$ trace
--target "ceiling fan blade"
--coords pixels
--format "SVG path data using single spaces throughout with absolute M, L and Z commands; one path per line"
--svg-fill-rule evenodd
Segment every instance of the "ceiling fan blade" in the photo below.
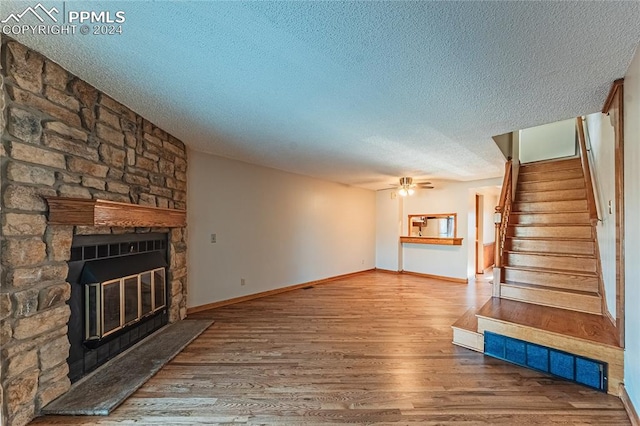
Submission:
M 419 188 L 424 189 L 433 189 L 436 187 L 429 185 L 418 185 Z

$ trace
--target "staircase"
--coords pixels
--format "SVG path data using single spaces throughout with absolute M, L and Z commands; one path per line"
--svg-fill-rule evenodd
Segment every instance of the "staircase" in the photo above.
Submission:
M 588 165 L 581 159 L 586 158 L 586 151 L 582 145 L 580 157 L 525 164 L 520 166 L 515 194 L 511 202 L 511 186 L 513 182 L 508 161 L 500 204 L 496 211 L 501 213 L 502 223 L 497 225 L 496 245 L 500 251 L 496 253 L 497 264 L 493 297 L 482 307 L 469 309 L 453 326 L 453 344 L 484 353 L 485 331 L 606 363 L 608 380 L 607 392 L 616 395 L 623 380 L 624 351 L 620 346 L 618 331 L 612 321 L 604 314 L 600 267 L 595 227 L 597 218 Z
M 599 269 L 594 228 L 590 219 L 584 180 L 580 157 L 561 160 L 521 165 L 516 192 L 507 230 L 503 260 L 503 277 L 500 287 L 500 297 L 530 303 L 601 315 L 603 302 L 600 292 Z

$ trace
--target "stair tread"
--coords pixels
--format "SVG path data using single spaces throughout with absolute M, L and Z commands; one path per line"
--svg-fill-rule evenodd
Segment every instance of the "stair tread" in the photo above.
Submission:
M 524 189 L 517 192 L 522 193 L 534 193 L 547 192 L 549 193 L 563 191 L 578 191 L 585 190 L 582 188 L 573 188 L 569 189 L 559 188 L 553 188 L 555 189 L 535 190 L 528 190 Z M 580 199 L 584 199 L 582 198 L 577 198 Z
M 569 188 L 540 188 L 536 189 L 526 188 L 526 186 L 534 186 L 537 184 L 544 182 L 553 182 L 555 180 L 543 181 L 536 181 L 522 182 L 518 182 L 517 187 L 518 185 L 517 192 L 522 193 L 537 193 L 544 192 L 565 190 L 576 189 L 583 189 L 586 187 L 582 178 L 571 178 L 573 179 L 568 179 L 556 181 L 555 182 L 569 182 L 578 184 L 579 187 Z
M 545 237 L 530 237 L 524 236 L 520 237 L 512 236 L 506 236 L 507 239 L 516 240 L 520 240 L 543 241 L 550 241 L 557 242 L 555 241 L 581 242 L 585 242 L 592 243 L 594 239 L 588 238 L 562 237 L 561 238 Z
M 552 164 L 556 164 L 574 162 L 578 162 L 580 159 L 580 157 L 576 155 L 571 155 L 569 156 L 556 158 L 540 160 L 523 163 L 521 163 L 521 167 L 526 167 L 538 165 Z
M 591 227 L 591 225 L 586 223 L 535 223 L 533 224 L 510 224 L 507 226 L 512 227 L 561 227 L 572 226 Z
M 567 201 L 586 201 L 582 198 L 571 199 L 561 200 L 549 200 L 529 201 L 521 201 L 517 200 L 513 203 L 518 204 L 530 204 L 551 203 L 561 203 Z
M 519 270 L 523 270 L 533 272 L 540 272 L 558 274 L 571 275 L 575 275 L 589 277 L 598 277 L 596 272 L 583 271 L 585 270 L 578 271 L 563 269 L 543 268 L 527 266 L 514 266 L 504 265 L 503 267 L 508 269 Z
M 511 323 L 552 333 L 589 341 L 619 348 L 619 342 L 618 333 L 611 321 L 605 316 L 552 307 L 493 297 L 478 311 L 477 316 L 493 320 Z
M 539 290 L 552 291 L 557 292 L 568 293 L 577 295 L 590 296 L 594 297 L 599 298 L 600 296 L 598 292 L 587 291 L 583 290 L 570 289 L 559 287 L 536 284 L 525 283 L 505 280 L 502 284 L 506 285 Z
M 525 174 L 548 173 L 550 171 L 535 169 L 531 170 L 530 166 L 520 166 L 519 173 L 518 171 L 518 175 Z M 567 171 L 581 171 L 581 166 L 579 165 L 577 166 L 572 164 L 568 166 L 570 167 L 563 167 L 553 170 L 554 172 Z
M 559 201 L 584 201 L 584 197 L 580 197 L 576 198 L 563 198 L 559 200 L 550 200 L 544 200 L 546 199 L 530 201 L 532 200 L 523 200 L 517 199 L 513 202 L 514 204 L 533 203 L 556 203 Z M 553 191 L 520 191 L 520 194 L 547 194 Z M 584 191 L 581 189 L 559 189 L 553 192 L 566 191 Z
M 553 182 L 551 181 L 559 182 L 571 180 L 583 180 L 583 176 L 564 176 L 560 177 L 554 176 L 554 173 L 559 174 L 559 173 L 572 172 L 578 169 L 561 169 L 563 170 L 554 171 L 534 172 L 524 173 L 522 177 L 528 176 L 527 178 L 520 181 L 518 181 L 518 185 L 528 183 Z M 530 177 L 534 177 L 534 179 L 530 179 Z M 535 175 L 541 175 L 539 176 L 533 176 Z
M 515 254 L 533 255 L 542 256 L 551 256 L 564 257 L 581 258 L 585 258 L 596 259 L 595 255 L 591 254 L 578 254 L 558 252 L 548 252 L 532 251 L 510 250 L 505 250 L 506 253 Z
M 543 211 L 526 211 L 512 210 L 510 214 L 523 214 L 536 215 L 541 214 L 539 215 L 558 214 L 573 214 L 577 213 L 580 214 L 584 213 L 588 213 L 588 210 L 565 210 Z

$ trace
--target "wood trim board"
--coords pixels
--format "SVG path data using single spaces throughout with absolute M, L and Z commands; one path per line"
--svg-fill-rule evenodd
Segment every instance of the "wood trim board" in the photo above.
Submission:
M 602 113 L 607 114 L 611 108 L 614 100 L 618 89 L 622 87 L 624 82 L 624 78 L 616 80 L 613 82 L 608 95 L 605 101 L 603 106 Z
M 436 279 L 444 281 L 459 283 L 463 283 L 464 284 L 468 283 L 468 278 L 463 278 L 465 279 L 460 278 L 452 277 L 437 275 L 421 273 L 403 270 L 399 273 L 403 274 L 421 277 L 425 278 Z
M 619 333 L 620 341 L 623 346 L 625 339 L 625 273 L 624 269 L 625 259 L 624 246 L 625 248 L 624 211 L 624 100 L 623 84 L 625 79 L 618 79 L 612 83 L 611 89 L 601 112 L 611 117 L 615 137 L 614 141 L 615 187 L 615 214 L 616 236 L 616 324 Z
M 380 272 L 392 274 L 398 275 L 401 274 L 401 271 L 397 271 L 385 269 L 379 268 L 375 268 L 375 271 Z
M 439 245 L 454 245 L 458 246 L 462 245 L 463 238 L 442 238 L 420 237 L 408 237 L 400 236 L 400 243 L 424 244 Z
M 619 394 L 620 398 L 629 417 L 631 422 L 632 426 L 640 426 L 640 417 L 631 400 L 623 383 L 620 385 Z
M 187 308 L 187 315 L 203 311 L 252 300 L 287 292 L 292 291 L 306 287 L 324 284 L 370 272 L 375 270 L 375 268 L 331 277 L 288 286 L 266 291 L 238 297 L 234 298 Z
M 495 242 L 490 242 L 492 243 L 487 243 L 483 245 L 484 255 L 484 260 L 483 271 L 492 266 L 495 264 Z
M 49 208 L 48 220 L 50 224 L 57 225 L 113 226 L 118 227 L 186 227 L 186 210 L 169 209 L 98 199 L 85 199 L 61 197 L 46 197 Z

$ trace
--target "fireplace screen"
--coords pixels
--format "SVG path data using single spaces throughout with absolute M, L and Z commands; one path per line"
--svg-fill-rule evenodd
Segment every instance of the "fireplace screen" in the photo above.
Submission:
M 86 286 L 86 307 L 85 312 L 86 316 L 85 320 L 86 340 L 100 339 L 131 324 L 132 324 L 166 306 L 165 281 L 165 268 L 158 268 L 149 271 L 99 283 L 91 283 Z

